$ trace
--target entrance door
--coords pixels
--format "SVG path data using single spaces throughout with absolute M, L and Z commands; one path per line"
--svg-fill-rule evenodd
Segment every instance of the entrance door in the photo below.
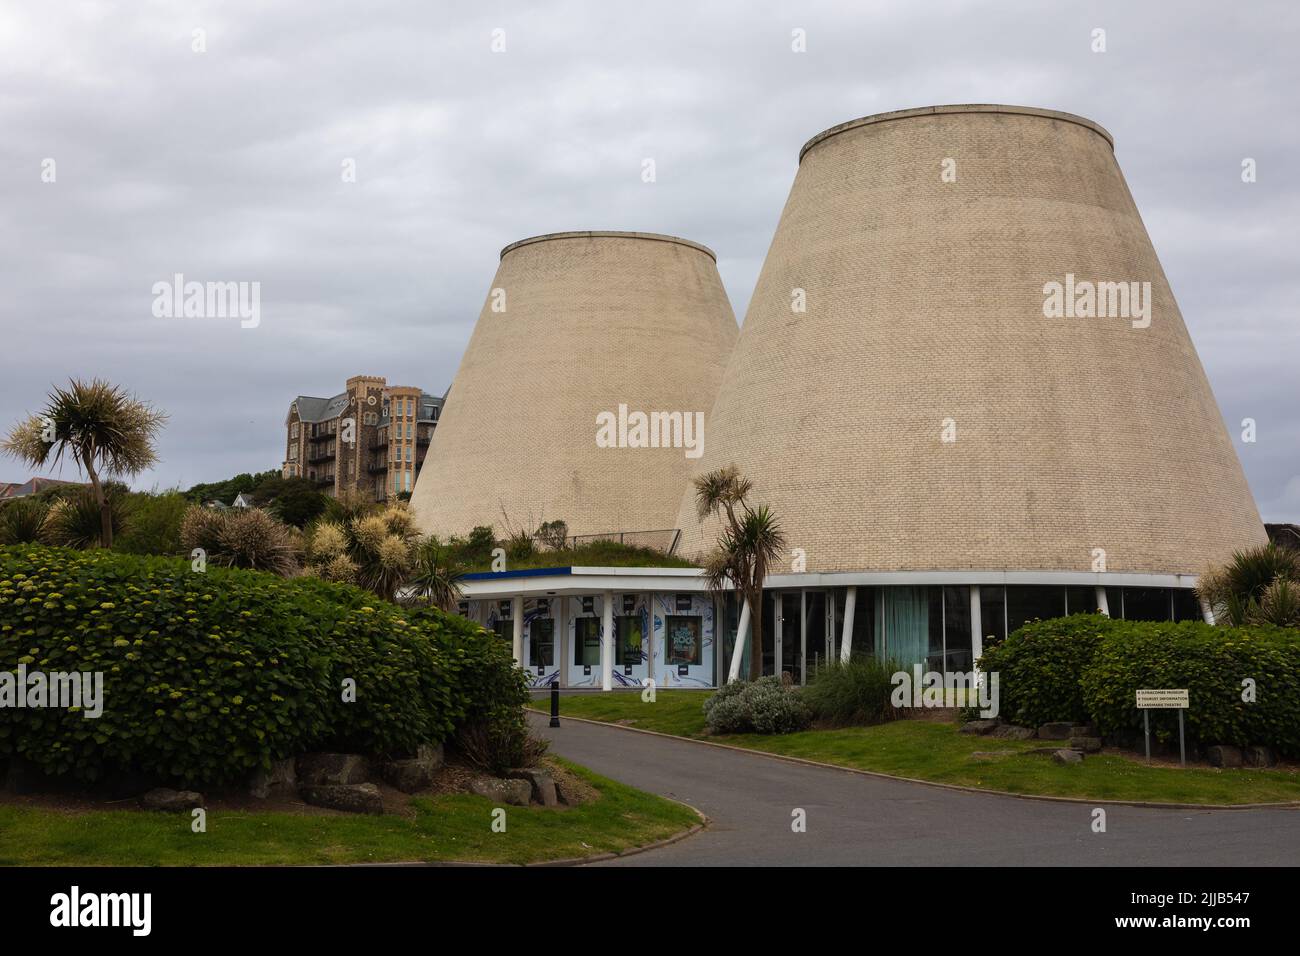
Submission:
M 827 608 L 826 593 L 821 591 L 804 591 L 803 596 L 803 644 L 802 667 L 800 681 L 805 684 L 811 681 L 820 667 L 824 666 L 830 655 L 827 621 Z
M 541 599 L 536 601 L 527 601 L 525 606 L 524 651 L 524 660 L 531 686 L 542 687 L 556 683 L 559 679 L 558 638 L 556 629 L 555 600 Z
M 778 606 L 779 612 L 776 630 L 776 643 L 777 658 L 780 662 L 780 676 L 785 680 L 787 675 L 791 683 L 799 683 L 801 678 L 803 650 L 801 604 L 801 592 L 783 592 L 778 595 Z

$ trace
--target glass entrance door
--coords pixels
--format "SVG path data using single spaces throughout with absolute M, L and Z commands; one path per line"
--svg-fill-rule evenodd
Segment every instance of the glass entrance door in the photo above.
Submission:
M 805 684 L 811 681 L 820 667 L 824 666 L 828 656 L 827 607 L 825 591 L 804 591 L 803 596 L 803 650 L 800 682 Z

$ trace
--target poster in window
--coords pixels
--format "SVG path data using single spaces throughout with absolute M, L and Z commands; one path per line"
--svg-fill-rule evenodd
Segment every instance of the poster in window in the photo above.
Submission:
M 702 618 L 698 615 L 690 616 L 667 616 L 665 625 L 667 663 L 671 665 L 699 665 L 702 661 Z

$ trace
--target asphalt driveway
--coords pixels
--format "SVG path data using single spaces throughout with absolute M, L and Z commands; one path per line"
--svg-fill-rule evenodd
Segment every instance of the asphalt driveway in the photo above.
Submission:
M 559 729 L 550 729 L 544 716 L 532 714 L 535 729 L 550 740 L 553 752 L 621 782 L 690 804 L 712 818 L 709 829 L 668 847 L 599 865 L 887 865 L 1232 866 L 1295 865 L 1300 862 L 1300 810 L 1166 810 L 1106 805 L 1106 833 L 1093 833 L 1093 806 L 969 793 L 791 763 L 774 758 L 565 719 Z M 792 832 L 795 809 L 806 811 L 806 832 Z

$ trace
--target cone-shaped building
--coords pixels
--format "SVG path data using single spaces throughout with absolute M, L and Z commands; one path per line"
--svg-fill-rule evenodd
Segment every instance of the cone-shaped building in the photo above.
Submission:
M 1239 548 L 1265 542 L 1265 533 L 1228 433 L 1159 261 L 1116 161 L 1109 133 L 1085 118 L 1040 109 L 973 105 L 916 109 L 871 116 L 834 127 L 808 142 L 707 427 L 709 442 L 695 473 L 734 463 L 755 483 L 754 499 L 770 505 L 810 572 L 1065 572 L 1196 573 Z M 677 515 L 685 554 L 701 553 L 716 533 L 697 522 L 689 487 Z
M 736 321 L 717 272 L 714 253 L 699 244 L 667 236 L 626 232 L 570 232 L 535 237 L 505 247 L 490 291 L 455 378 L 411 499 L 417 522 L 426 533 L 464 535 L 477 525 L 493 526 L 501 534 L 560 518 L 574 535 L 661 531 L 663 536 L 631 539 L 666 547 L 671 543 L 679 499 L 698 453 L 701 429 L 737 334 Z

